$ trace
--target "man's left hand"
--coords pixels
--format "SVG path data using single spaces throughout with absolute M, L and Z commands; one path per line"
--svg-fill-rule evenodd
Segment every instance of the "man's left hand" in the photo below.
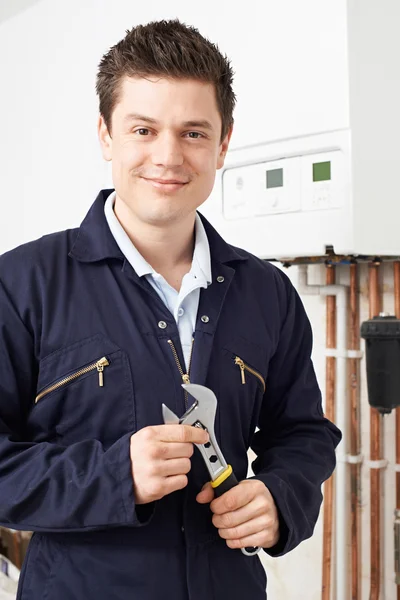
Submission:
M 279 519 L 277 509 L 272 496 L 267 487 L 260 480 L 250 479 L 241 481 L 238 485 L 226 492 L 218 498 L 214 499 L 214 491 L 210 483 L 205 484 L 196 499 L 200 503 L 206 503 L 211 502 L 210 508 L 214 514 L 212 520 L 214 525 L 219 531 L 219 535 L 226 540 L 227 545 L 234 550 L 246 547 L 258 547 L 269 548 L 274 546 L 279 541 Z

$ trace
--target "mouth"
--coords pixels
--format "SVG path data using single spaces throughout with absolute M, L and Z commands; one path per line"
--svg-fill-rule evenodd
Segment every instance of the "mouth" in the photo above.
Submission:
M 143 178 L 147 183 L 158 189 L 165 191 L 176 191 L 184 187 L 189 182 L 175 179 L 153 179 Z

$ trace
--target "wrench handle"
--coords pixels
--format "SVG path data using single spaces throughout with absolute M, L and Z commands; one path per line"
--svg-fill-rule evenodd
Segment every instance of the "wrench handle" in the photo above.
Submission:
M 232 466 L 228 465 L 227 469 L 218 479 L 211 483 L 214 490 L 215 497 L 219 497 L 232 488 L 239 484 L 234 473 L 233 474 Z
M 228 465 L 226 470 L 214 481 L 210 483 L 213 488 L 215 497 L 219 497 L 232 488 L 239 484 L 238 483 L 237 479 L 232 469 L 231 465 Z M 242 553 L 248 556 L 252 556 L 256 554 L 260 551 L 261 547 L 248 547 L 244 548 L 241 548 Z

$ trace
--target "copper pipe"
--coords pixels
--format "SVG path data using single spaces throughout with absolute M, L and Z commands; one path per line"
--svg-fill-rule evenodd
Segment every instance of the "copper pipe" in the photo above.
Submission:
M 370 471 L 370 502 L 371 508 L 370 517 L 371 533 L 370 556 L 371 569 L 370 576 L 370 600 L 379 600 L 380 593 L 381 569 L 381 469 L 373 467 Z M 373 462 L 382 459 L 381 442 L 382 417 L 376 408 L 370 407 L 370 457 Z M 369 314 L 370 320 L 381 312 L 381 307 L 379 283 L 379 263 L 372 263 L 369 267 Z
M 21 535 L 20 531 L 15 531 L 12 536 L 14 549 L 14 563 L 16 567 L 20 570 L 22 566 L 21 553 Z
M 395 316 L 400 320 L 400 262 L 395 261 L 394 264 L 394 292 L 395 312 Z M 397 408 L 395 413 L 396 417 L 396 432 L 395 436 L 396 440 L 396 464 L 400 464 L 400 408 Z M 400 510 L 400 473 L 396 471 L 396 508 Z M 400 585 L 397 585 L 397 600 L 400 600 Z
M 333 511 L 334 481 L 332 475 L 324 484 L 323 534 L 323 558 L 322 581 L 322 600 L 330 600 L 331 594 L 332 547 L 332 531 Z M 336 357 L 326 357 L 326 404 L 325 415 L 330 421 L 334 422 L 335 418 L 335 403 L 336 361 Z M 336 348 L 336 296 L 326 296 L 326 348 Z M 329 285 L 335 283 L 335 267 L 328 265 L 326 272 L 326 283 Z
M 361 467 L 360 463 L 350 464 L 351 514 L 351 600 L 360 600 L 361 593 L 359 564 L 360 538 L 360 511 Z M 359 396 L 360 386 L 360 376 L 359 361 L 355 358 L 349 358 L 348 362 L 350 399 L 350 454 L 357 457 L 361 451 L 360 412 Z M 349 349 L 354 350 L 360 350 L 359 321 L 358 269 L 358 264 L 350 264 L 350 314 Z

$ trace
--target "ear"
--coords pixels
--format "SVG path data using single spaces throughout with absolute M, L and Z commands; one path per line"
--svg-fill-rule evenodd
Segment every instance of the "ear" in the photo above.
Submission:
M 112 139 L 110 135 L 106 124 L 102 115 L 100 115 L 98 121 L 98 135 L 102 152 L 103 158 L 107 161 L 112 161 Z
M 228 131 L 228 132 L 220 146 L 217 161 L 217 169 L 221 169 L 223 167 L 225 160 L 226 154 L 228 150 L 229 145 L 233 130 L 233 123 L 232 125 Z

